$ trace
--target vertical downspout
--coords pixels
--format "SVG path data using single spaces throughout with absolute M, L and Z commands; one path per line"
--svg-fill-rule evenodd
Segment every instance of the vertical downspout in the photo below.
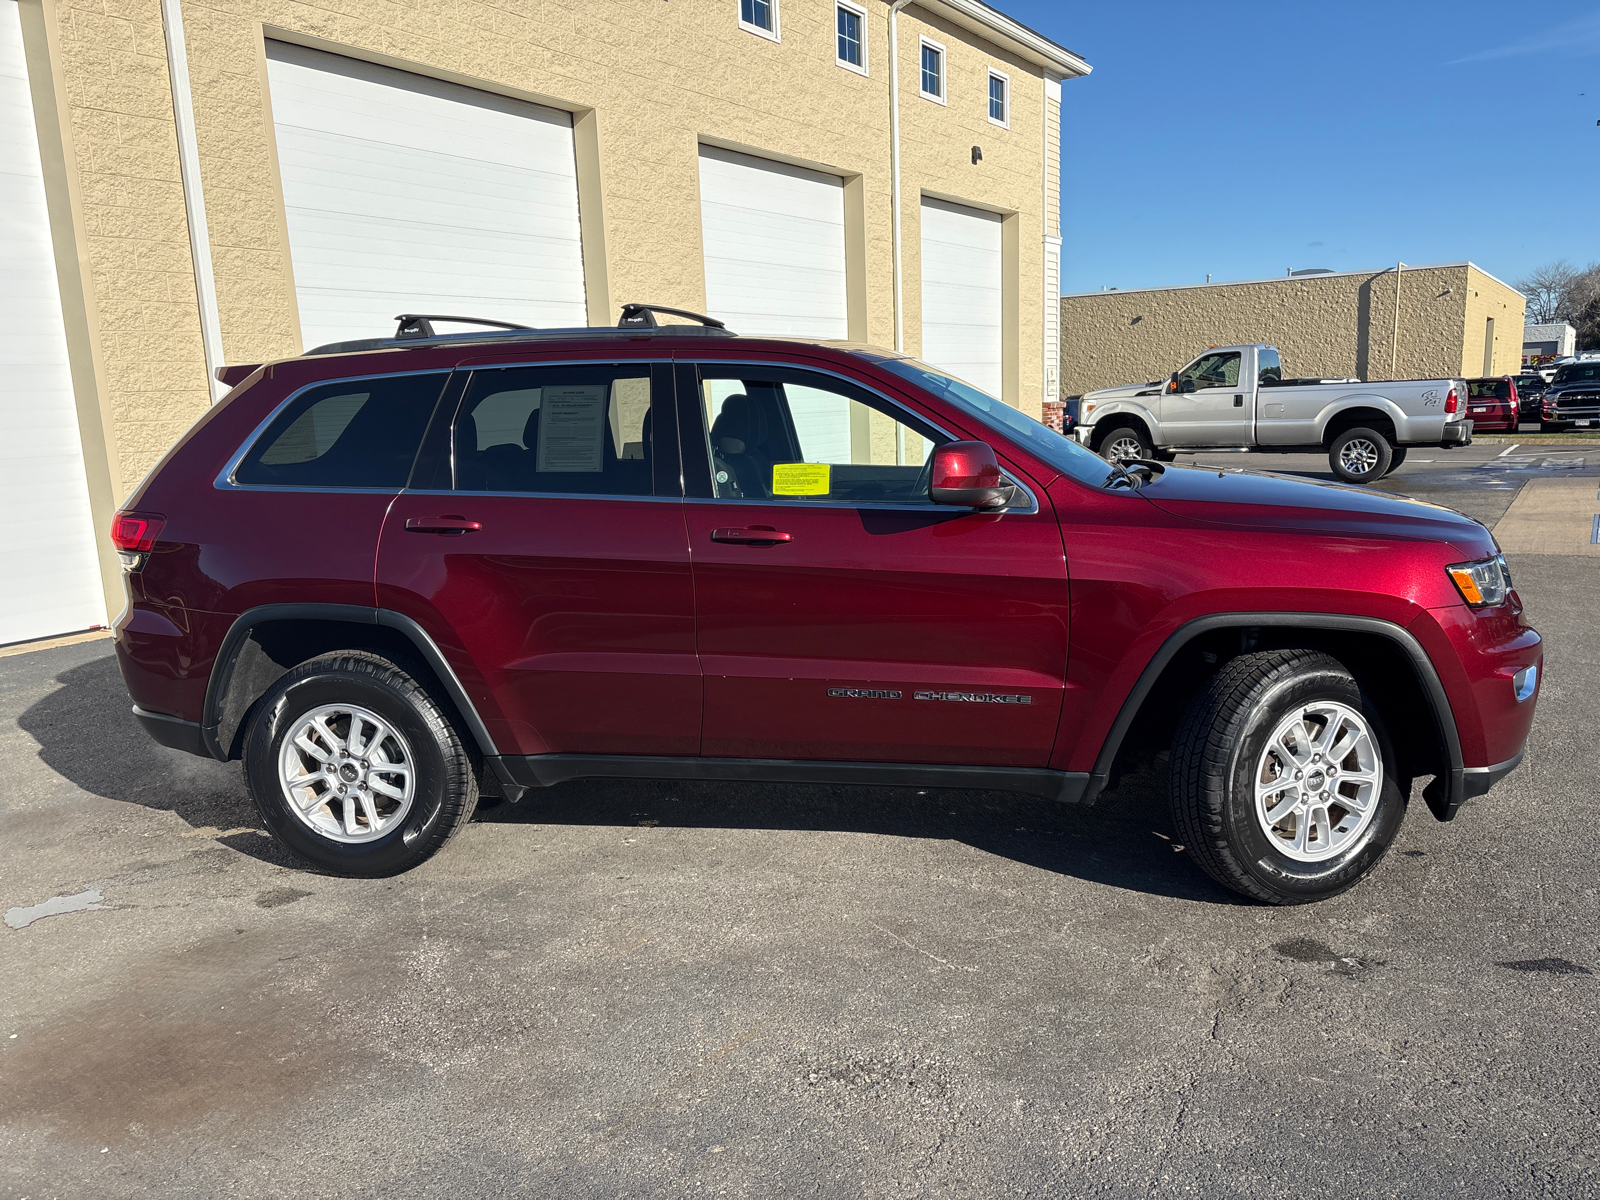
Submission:
M 897 14 L 911 0 L 892 0 L 889 11 L 890 92 L 892 245 L 894 321 L 894 350 L 904 353 L 902 214 L 898 88 Z
M 179 0 L 160 0 L 173 103 L 181 175 L 195 279 L 208 390 L 213 404 L 228 390 L 216 378 L 216 370 L 224 364 L 219 317 L 201 179 L 181 8 Z

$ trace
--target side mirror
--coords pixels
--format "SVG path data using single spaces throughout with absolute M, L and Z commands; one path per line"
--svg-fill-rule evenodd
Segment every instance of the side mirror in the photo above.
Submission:
M 934 449 L 930 462 L 930 499 L 936 504 L 985 509 L 1005 508 L 1010 502 L 1013 488 L 1004 484 L 1002 472 L 993 449 L 986 443 L 979 441 L 958 441 L 939 445 Z
M 1197 381 L 1192 377 L 1185 377 L 1179 384 L 1178 390 L 1183 393 L 1192 393 L 1197 390 Z

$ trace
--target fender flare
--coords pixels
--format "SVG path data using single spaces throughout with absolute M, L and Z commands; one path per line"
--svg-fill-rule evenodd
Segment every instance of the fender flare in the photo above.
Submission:
M 457 709 L 477 747 L 486 758 L 500 755 L 476 708 L 450 664 L 426 630 L 412 618 L 390 610 L 367 606 L 323 603 L 282 603 L 257 606 L 245 611 L 233 622 L 224 638 L 211 668 L 202 713 L 200 736 L 206 752 L 220 761 L 229 760 L 230 748 L 221 744 L 219 734 L 225 701 L 242 651 L 251 630 L 263 624 L 281 621 L 313 621 L 387 627 L 399 631 L 432 670 Z
M 1398 437 L 1403 423 L 1412 419 L 1393 401 L 1386 397 L 1375 394 L 1347 394 L 1333 401 L 1316 416 L 1314 425 L 1317 442 L 1327 445 L 1327 427 L 1342 414 L 1353 409 L 1363 408 L 1379 410 L 1388 418 Z
M 1424 798 L 1438 820 L 1449 821 L 1469 795 L 1482 795 L 1492 781 L 1487 774 L 1492 768 L 1465 768 L 1455 714 L 1435 667 L 1418 639 L 1401 625 L 1378 618 L 1339 614 L 1286 612 L 1227 612 L 1194 618 L 1173 631 L 1151 658 L 1123 702 L 1097 756 L 1084 799 L 1089 802 L 1105 787 L 1121 746 L 1145 699 L 1174 657 L 1196 637 L 1219 629 L 1258 627 L 1297 627 L 1378 635 L 1393 643 L 1408 659 L 1421 682 L 1437 732 L 1447 751 L 1448 773 L 1433 780 L 1424 791 Z
M 1094 421 L 1089 428 L 1089 444 L 1093 444 L 1099 436 L 1099 431 L 1102 427 L 1109 428 L 1123 417 L 1134 418 L 1144 425 L 1153 445 L 1160 445 L 1160 423 L 1147 407 L 1124 400 L 1110 402 L 1112 406 L 1109 411 L 1096 410 Z

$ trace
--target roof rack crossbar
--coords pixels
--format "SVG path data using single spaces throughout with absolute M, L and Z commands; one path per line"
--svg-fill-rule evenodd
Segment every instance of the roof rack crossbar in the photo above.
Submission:
M 631 303 L 623 305 L 618 328 L 658 328 L 659 324 L 655 318 L 655 314 L 666 314 L 688 318 L 708 328 L 727 329 L 724 322 L 705 315 L 686 310 L 653 304 Z
M 512 330 L 529 330 L 531 326 L 495 320 L 435 314 L 401 314 L 394 319 L 399 323 L 395 336 L 396 340 L 405 339 L 430 338 L 436 336 L 431 322 L 444 321 Z

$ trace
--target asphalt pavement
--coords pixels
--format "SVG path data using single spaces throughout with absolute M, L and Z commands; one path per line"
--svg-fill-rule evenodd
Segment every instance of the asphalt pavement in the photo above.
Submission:
M 1516 582 L 1547 645 L 1547 674 L 1525 765 L 1445 826 L 1417 801 L 1377 875 L 1340 899 L 1285 911 L 1246 904 L 1203 877 L 1176 842 L 1160 778 L 1138 774 L 1088 809 L 999 794 L 828 787 L 578 782 L 489 810 L 429 864 L 395 880 L 351 881 L 311 873 L 263 834 L 237 769 L 162 749 L 137 729 L 106 641 L 0 657 L 0 1137 L 0 1196 L 11 1197 L 1099 1197 L 1600 1196 L 1600 804 L 1593 736 L 1600 654 L 1595 563 L 1571 554 L 1514 557 Z M 1542 448 L 1533 459 L 1481 445 L 1413 458 L 1382 484 L 1496 522 L 1530 480 L 1600 476 L 1600 449 Z M 1198 461 L 1327 476 L 1323 459 L 1213 456 Z

